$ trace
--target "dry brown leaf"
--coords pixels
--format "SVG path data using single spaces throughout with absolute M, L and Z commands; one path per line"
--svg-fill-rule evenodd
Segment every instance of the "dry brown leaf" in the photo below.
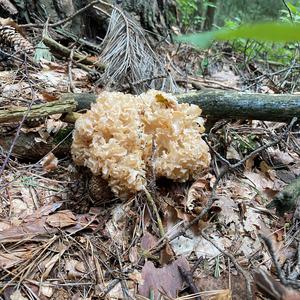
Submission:
M 129 261 L 133 264 L 137 263 L 139 259 L 138 249 L 137 246 L 134 246 L 130 248 L 129 253 Z
M 232 222 L 237 224 L 240 223 L 240 219 L 239 215 L 238 206 L 236 202 L 232 199 L 229 197 L 221 197 L 223 196 L 219 197 L 217 201 L 214 202 L 213 207 L 219 207 L 221 210 L 219 214 L 219 218 L 222 223 L 223 221 L 225 225 L 227 225 Z
M 84 263 L 74 259 L 69 259 L 65 261 L 65 269 L 67 276 L 68 279 L 70 280 L 74 280 L 74 279 L 83 277 L 86 272 L 86 270 L 84 264 Z
M 157 238 L 148 232 L 144 232 L 144 233 L 141 239 L 141 248 L 144 250 L 149 250 L 155 246 L 157 242 Z
M 68 247 L 62 246 L 62 248 L 59 253 L 55 255 L 51 258 L 47 260 L 42 262 L 41 269 L 41 270 L 45 269 L 45 270 L 42 275 L 42 278 L 45 279 L 48 277 L 51 271 L 55 265 L 63 255 L 67 248 Z
M 52 296 L 54 292 L 54 288 L 49 286 L 43 286 L 43 284 L 40 288 L 40 290 L 41 294 L 49 298 L 52 297 Z
M 76 224 L 76 217 L 71 211 L 65 210 L 49 216 L 46 219 L 46 223 L 52 227 L 61 228 L 62 228 L 74 225 Z
M 142 272 L 142 278 L 144 282 L 138 286 L 138 291 L 141 296 L 149 297 L 151 289 L 153 291 L 155 300 L 159 299 L 160 292 L 164 293 L 168 296 L 174 298 L 177 296 L 178 291 L 182 289 L 184 283 L 181 275 L 178 269 L 178 266 L 187 271 L 189 271 L 189 265 L 186 259 L 181 257 L 169 265 L 167 265 L 162 268 L 156 268 L 152 262 L 147 261 L 143 267 Z
M 231 145 L 230 145 L 227 150 L 226 157 L 229 160 L 237 160 L 237 161 L 241 160 L 241 156 L 240 155 L 235 148 Z
M 6 221 L 2 221 L 1 223 L 0 221 L 0 232 L 9 228 L 11 225 L 10 223 Z
M 51 91 L 44 90 L 41 94 L 41 98 L 46 101 L 49 102 L 55 101 L 59 99 L 58 95 L 54 95 L 56 94 L 49 92 Z
M 54 213 L 49 220 L 52 224 L 59 227 L 48 226 L 47 219 L 50 217 L 44 216 L 42 218 L 32 219 L 28 222 L 24 222 L 18 226 L 12 226 L 0 232 L 0 243 L 13 242 L 24 240 L 43 240 L 48 237 L 56 233 L 63 228 L 58 226 L 66 227 L 65 231 L 69 233 L 75 233 L 85 228 L 94 229 L 98 227 L 95 216 L 85 215 L 79 215 L 76 217 L 69 211 L 63 211 L 62 215 L 59 212 L 57 217 Z M 78 221 L 74 222 L 73 218 Z
M 220 277 L 217 278 L 207 274 L 207 271 L 203 271 L 206 272 L 200 275 L 195 281 L 196 286 L 201 290 L 205 291 L 201 297 L 204 300 L 220 299 L 224 300 L 239 299 L 247 299 L 247 292 L 245 282 L 245 280 L 243 276 L 239 274 L 236 276 L 231 274 L 230 286 L 231 284 L 231 289 L 229 289 L 229 285 L 228 274 L 222 273 Z M 215 297 L 224 297 L 226 298 L 214 298 Z
M 53 203 L 46 205 L 43 206 L 34 211 L 34 213 L 30 215 L 25 218 L 24 219 L 25 222 L 31 222 L 48 215 L 54 212 L 60 208 L 62 204 L 61 202 L 55 202 L 57 203 Z
M 41 160 L 41 164 L 43 168 L 46 172 L 49 172 L 54 170 L 57 169 L 58 165 L 58 158 L 51 152 L 50 152 Z
M 187 197 L 186 203 L 184 204 L 186 209 L 189 211 L 191 211 L 194 209 L 195 205 L 200 203 L 200 207 L 201 206 L 205 205 L 206 202 L 208 197 L 208 192 L 210 188 L 210 182 L 212 178 L 209 174 L 205 176 L 200 178 L 193 183 L 188 192 Z M 199 203 L 194 203 L 197 202 Z
M 269 147 L 269 151 L 268 151 L 273 158 L 279 163 L 287 165 L 293 163 L 295 160 L 295 158 L 291 156 L 288 152 L 284 152 L 278 149 L 270 148 Z
M 29 259 L 32 255 L 31 251 L 30 250 L 26 251 L 27 250 L 22 251 L 18 250 L 12 253 L 2 252 L 0 252 L 0 268 L 8 269 L 16 265 L 20 264 L 27 259 Z
M 28 300 L 28 298 L 23 296 L 24 295 L 22 295 L 20 290 L 16 290 L 15 293 L 14 291 L 12 295 L 11 293 L 10 300 Z
M 142 285 L 144 282 L 142 276 L 142 275 L 139 271 L 135 270 L 131 273 L 129 273 L 128 278 L 135 282 L 135 283 L 140 284 Z
M 284 182 L 276 178 L 272 179 L 266 176 L 265 176 L 263 172 L 257 170 L 256 172 L 250 172 L 248 171 L 244 172 L 244 175 L 247 179 L 243 181 L 247 183 L 249 183 L 248 184 L 268 198 L 270 193 L 268 192 L 273 191 L 279 191 L 285 186 Z
M 126 220 L 126 216 L 128 208 L 127 209 L 125 205 L 121 204 L 117 205 L 112 211 L 112 216 L 110 220 L 106 223 L 106 229 L 111 238 L 119 245 L 123 245 L 123 244 L 126 239 L 127 232 L 125 229 Z

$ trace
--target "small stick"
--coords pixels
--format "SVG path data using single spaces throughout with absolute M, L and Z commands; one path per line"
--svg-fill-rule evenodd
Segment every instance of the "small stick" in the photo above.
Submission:
M 145 192 L 148 203 L 151 207 L 155 214 L 158 225 L 160 236 L 161 238 L 164 237 L 165 234 L 161 219 L 159 215 L 159 213 L 156 205 L 155 202 L 146 187 L 143 188 L 144 192 Z
M 179 272 L 184 280 L 187 284 L 191 293 L 194 294 L 199 294 L 199 290 L 195 284 L 193 278 L 192 271 L 185 270 L 185 269 L 180 266 L 178 266 L 178 268 Z M 201 300 L 201 299 L 200 295 L 193 298 L 196 300 Z

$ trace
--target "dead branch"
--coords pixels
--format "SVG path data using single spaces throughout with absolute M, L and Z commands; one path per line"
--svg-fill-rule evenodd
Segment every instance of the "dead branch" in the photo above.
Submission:
M 188 103 L 200 106 L 203 111 L 204 116 L 214 119 L 253 119 L 257 120 L 289 122 L 293 117 L 300 117 L 300 97 L 297 95 L 279 95 L 261 94 L 241 93 L 221 91 L 202 91 L 200 92 L 177 95 L 179 103 Z M 61 100 L 39 105 L 32 106 L 33 116 L 29 112 L 28 118 L 35 117 L 33 118 L 59 113 L 71 112 L 90 108 L 91 103 L 95 102 L 97 96 L 92 94 L 76 94 L 68 93 L 61 96 Z M 10 107 L 0 111 L 0 123 L 17 121 L 21 119 L 26 109 L 21 107 L 16 108 Z M 68 49 L 68 58 L 71 51 Z M 76 53 L 74 53 L 74 60 L 76 57 Z
M 13 107 L 15 106 L 10 107 L 0 110 L 0 123 L 15 122 L 22 120 L 24 116 L 28 119 L 42 118 L 50 115 L 71 112 L 76 109 L 76 103 L 73 101 L 64 100 L 66 101 L 55 101 L 42 104 L 32 105 L 30 109 L 23 107 Z
M 52 39 L 48 36 L 43 36 L 43 41 L 47 47 L 48 46 L 55 54 L 55 52 L 64 57 L 69 58 L 71 55 L 71 50 Z M 94 66 L 99 70 L 103 70 L 106 68 L 105 67 L 102 63 L 94 61 L 87 56 L 86 56 L 74 51 L 73 58 L 74 60 L 83 64 Z

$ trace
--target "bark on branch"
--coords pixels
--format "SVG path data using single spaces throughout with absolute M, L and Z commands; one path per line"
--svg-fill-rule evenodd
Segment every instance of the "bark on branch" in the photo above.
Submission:
M 278 121 L 283 122 L 291 120 L 294 117 L 300 117 L 300 96 L 294 95 L 253 94 L 221 91 L 201 91 L 201 92 L 182 94 L 177 97 L 180 103 L 184 102 L 197 105 L 201 107 L 203 111 L 203 115 L 209 118 L 216 119 L 250 119 L 270 121 Z M 96 100 L 96 95 L 90 94 L 64 94 L 59 101 L 55 101 L 50 103 L 41 104 L 32 106 L 32 110 L 28 114 L 28 119 L 36 118 L 59 113 L 71 113 L 80 110 L 89 108 L 91 104 Z M 0 123 L 15 122 L 21 120 L 23 116 L 27 111 L 27 108 L 11 107 L 6 109 L 0 110 Z M 66 119 L 71 120 L 75 119 L 71 116 L 65 115 Z

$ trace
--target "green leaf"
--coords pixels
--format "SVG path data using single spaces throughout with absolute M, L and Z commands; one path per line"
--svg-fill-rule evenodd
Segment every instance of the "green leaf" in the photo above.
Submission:
M 291 12 L 295 14 L 297 13 L 297 8 L 289 2 L 288 1 L 287 5 Z
M 188 43 L 200 48 L 207 48 L 212 42 L 215 38 L 216 31 L 211 31 L 213 32 L 206 32 L 193 34 L 183 35 L 174 38 L 179 42 Z
M 278 23 L 270 22 L 268 23 L 261 23 L 241 25 L 235 29 L 231 30 L 221 30 L 215 33 L 216 39 L 221 40 L 232 40 L 238 38 L 254 39 L 261 41 L 284 42 L 292 42 L 300 40 L 300 24 L 284 23 Z
M 216 31 L 207 32 L 187 35 L 184 35 L 176 38 L 178 41 L 192 44 L 197 47 L 204 48 L 210 45 L 213 40 L 232 40 L 240 38 L 252 39 L 260 41 L 283 42 L 292 42 L 300 40 L 300 24 L 285 23 L 271 22 L 265 23 L 246 24 L 239 26 L 234 29 L 223 29 Z

